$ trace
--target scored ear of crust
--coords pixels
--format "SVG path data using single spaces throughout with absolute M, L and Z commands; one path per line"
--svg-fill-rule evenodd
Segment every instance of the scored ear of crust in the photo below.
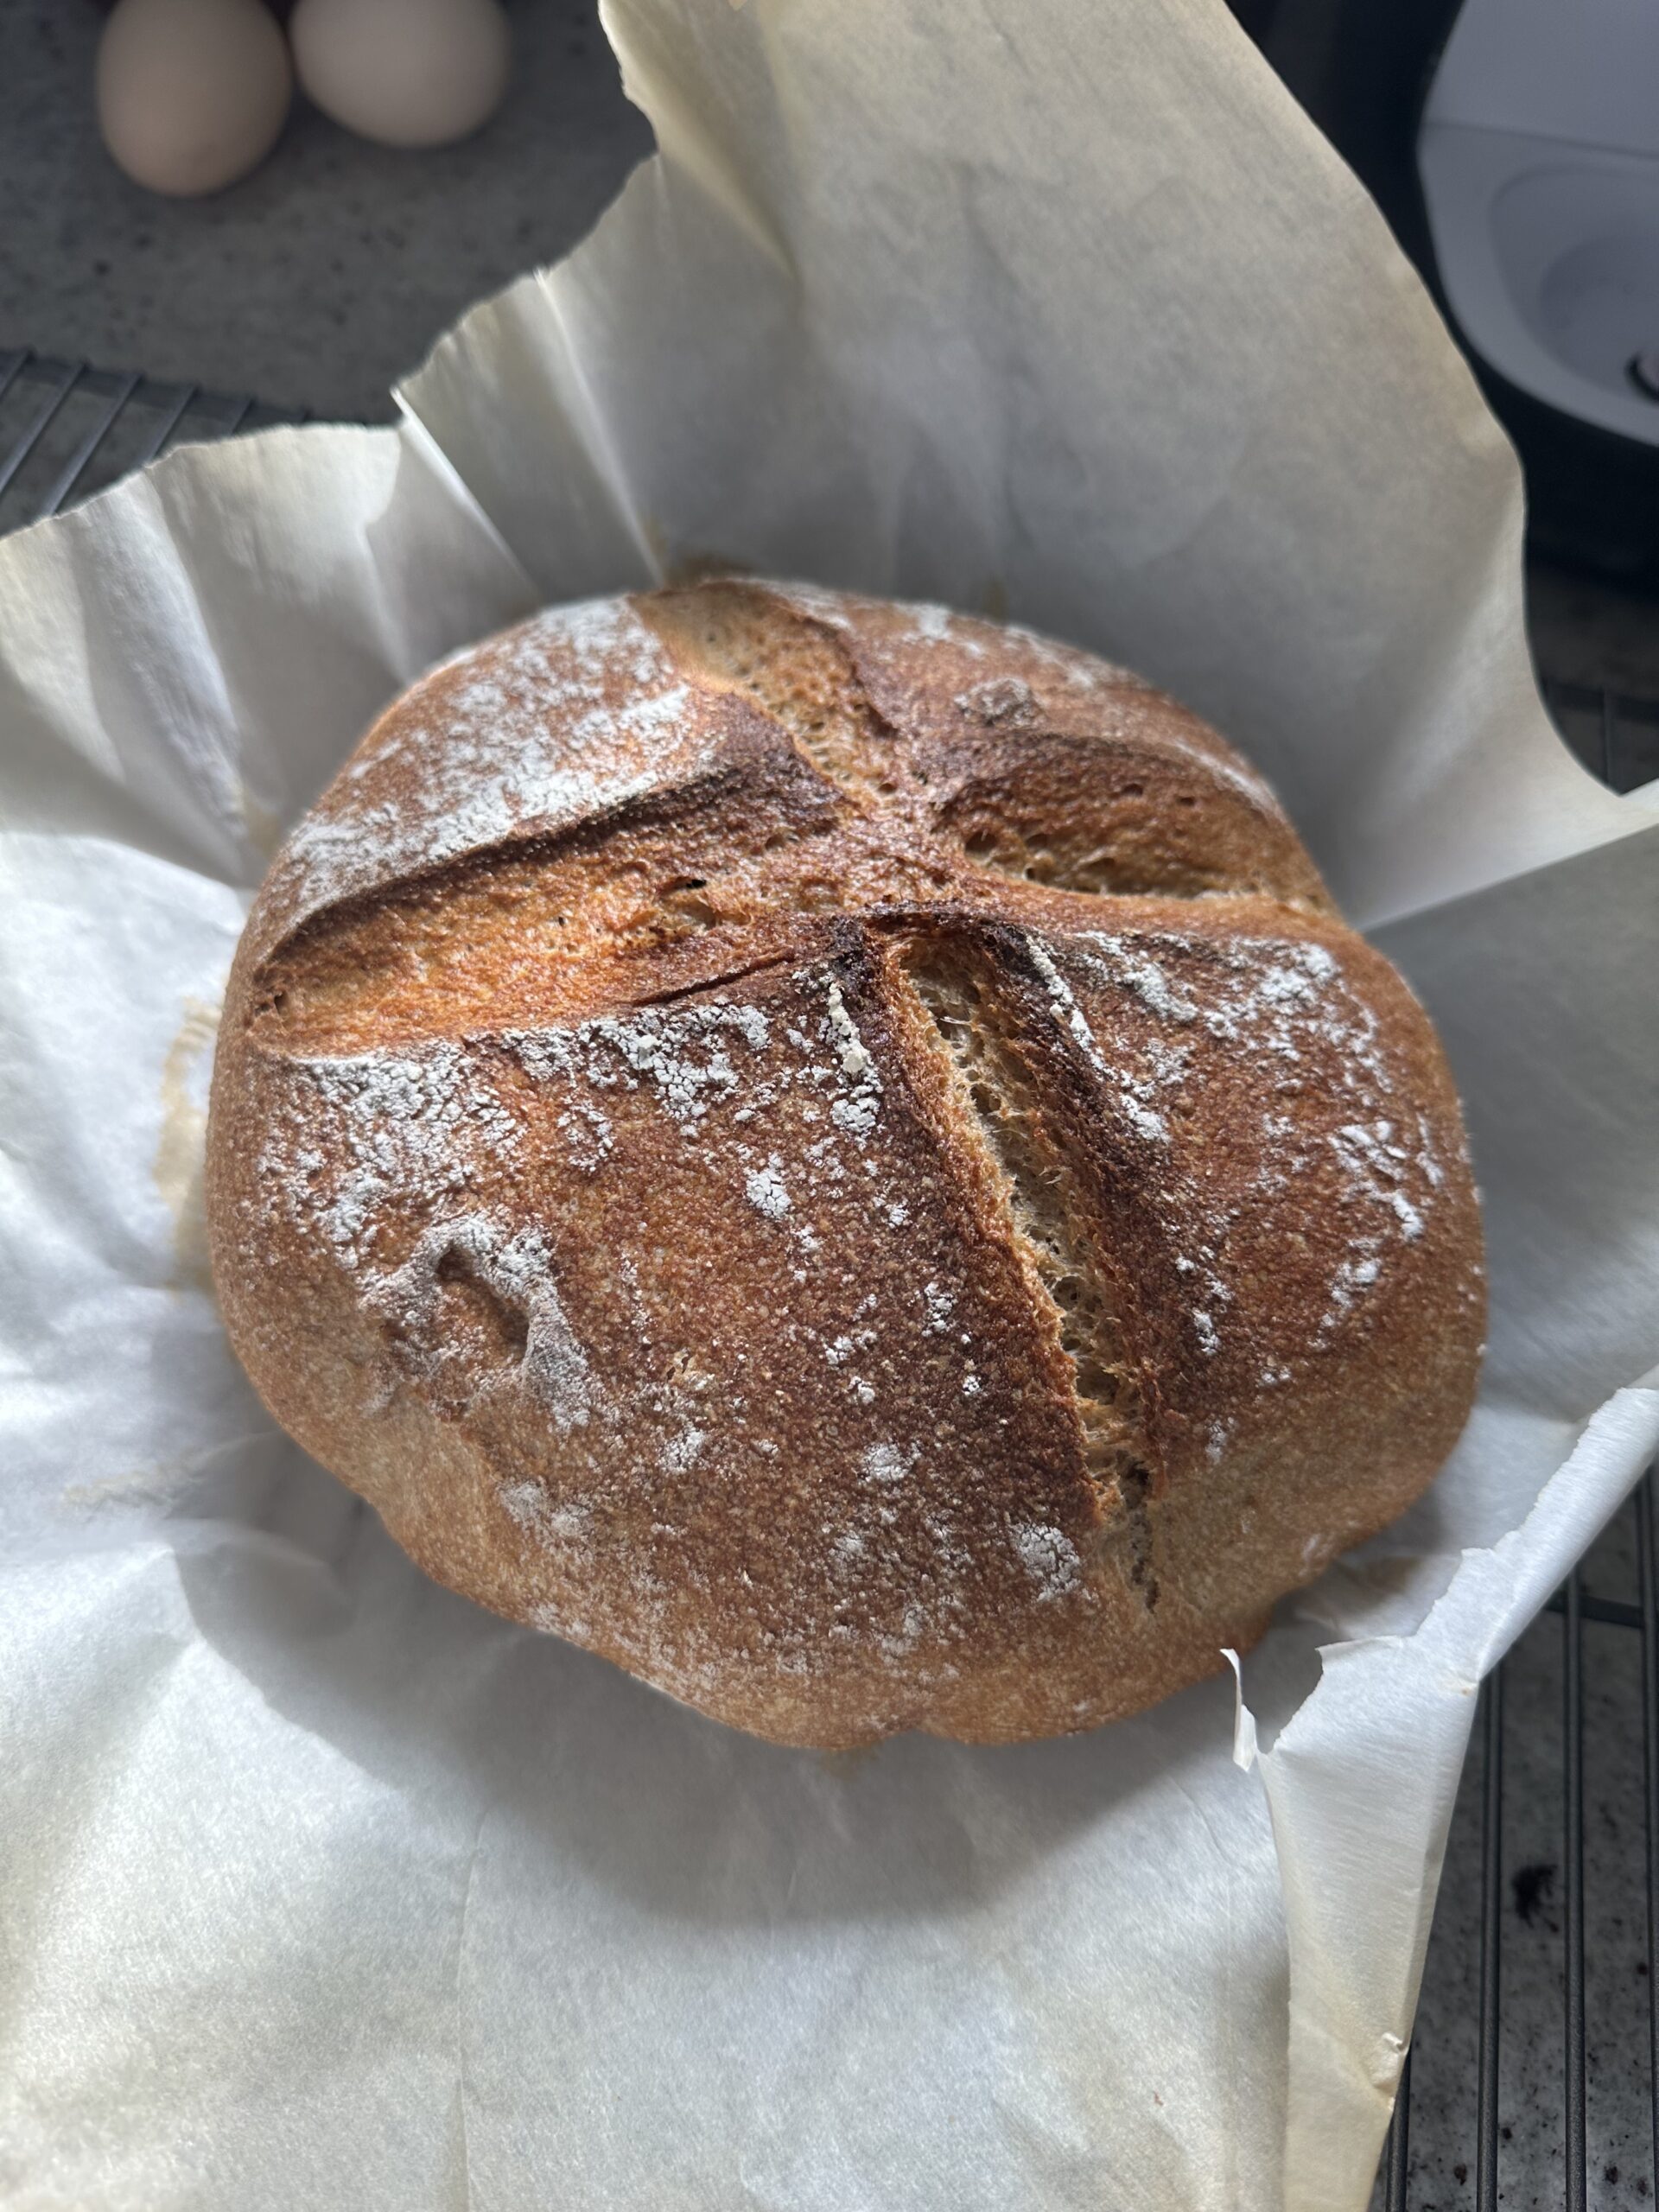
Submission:
M 652 596 L 644 609 L 680 664 L 762 702 L 850 798 L 910 817 L 982 866 L 1007 876 L 1090 893 L 1254 889 L 1329 910 L 1328 894 L 1269 786 L 1205 723 L 1135 676 L 1026 631 L 961 616 L 801 589 L 720 582 Z
M 435 672 L 382 719 L 272 870 L 237 957 L 215 1069 L 207 1167 L 215 1275 L 232 1338 L 276 1417 L 368 1499 L 429 1573 L 505 1614 L 568 1635 L 714 1716 L 783 1741 L 845 1746 L 908 1727 L 997 1741 L 1090 1726 L 1192 1681 L 1258 1633 L 1274 1600 L 1408 1504 L 1452 1446 L 1469 1406 L 1482 1321 L 1478 1230 L 1454 1096 L 1427 1020 L 1390 968 L 1340 923 L 1272 797 L 1212 734 L 1131 678 L 1039 639 L 927 611 L 744 583 L 544 616 Z

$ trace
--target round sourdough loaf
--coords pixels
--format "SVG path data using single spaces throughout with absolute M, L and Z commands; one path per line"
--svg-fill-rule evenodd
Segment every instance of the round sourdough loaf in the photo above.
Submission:
M 213 1080 L 207 1188 L 215 1279 L 232 1339 L 273 1415 L 365 1498 L 429 1574 L 491 1607 L 577 1642 L 717 1719 L 785 1743 L 848 1747 L 906 1729 L 1001 1741 L 1089 1727 L 1186 1686 L 1260 1633 L 1274 1601 L 1412 1502 L 1455 1442 L 1472 1399 L 1484 1312 L 1478 1217 L 1455 1094 L 1429 1020 L 1389 963 L 1343 924 L 1273 793 L 1208 727 L 1133 676 L 1016 627 L 804 588 L 723 581 L 550 611 L 435 670 L 385 713 L 281 853 L 252 910 L 230 983 Z

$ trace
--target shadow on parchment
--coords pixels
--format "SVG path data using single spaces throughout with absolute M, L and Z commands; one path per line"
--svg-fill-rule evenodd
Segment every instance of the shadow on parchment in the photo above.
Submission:
M 968 1747 L 912 1735 L 849 1754 L 779 1749 L 707 1719 L 557 1638 L 512 1626 L 429 1581 L 399 1550 L 377 1519 L 291 1446 L 286 1481 L 334 1522 L 336 1565 L 298 1540 L 221 1523 L 182 1550 L 179 1566 L 187 1598 L 203 1637 L 291 1724 L 317 1736 L 411 1802 L 411 1816 L 509 1815 L 546 1840 L 551 1867 L 575 1859 L 588 1878 L 662 1915 L 721 1925 L 950 1912 L 985 1899 L 1143 1790 L 1179 1788 L 1182 1768 L 1211 1765 L 1230 1744 L 1234 1692 L 1230 1675 L 1198 1686 L 1148 1713 L 1085 1736 L 1011 1747 Z M 1290 1630 L 1274 1670 L 1305 1685 L 1316 1669 L 1309 1640 Z M 1255 1779 L 1237 1775 L 1242 1816 L 1262 1820 Z

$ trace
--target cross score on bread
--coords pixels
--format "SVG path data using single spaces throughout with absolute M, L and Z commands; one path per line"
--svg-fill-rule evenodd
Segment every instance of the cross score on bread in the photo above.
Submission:
M 1484 1315 L 1478 1224 L 1455 1096 L 1429 1021 L 1388 963 L 1343 924 L 1272 792 L 1205 724 L 1130 675 L 1023 631 L 925 608 L 728 580 L 550 612 L 442 665 L 390 709 L 282 852 L 254 907 L 232 978 L 215 1071 L 208 1179 L 215 1275 L 232 1340 L 276 1419 L 373 1504 L 421 1567 L 482 1603 L 584 1644 L 713 1716 L 785 1742 L 847 1746 L 906 1728 L 996 1741 L 1090 1727 L 1192 1682 L 1260 1633 L 1273 1602 L 1410 1503 L 1454 1443 L 1471 1401 Z

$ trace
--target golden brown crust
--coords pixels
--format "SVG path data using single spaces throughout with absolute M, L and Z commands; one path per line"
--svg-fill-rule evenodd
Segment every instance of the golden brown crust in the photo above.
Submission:
M 207 1187 L 215 1274 L 232 1338 L 276 1418 L 367 1498 L 428 1573 L 506 1614 L 561 1631 L 718 1718 L 782 1741 L 846 1746 L 907 1728 L 1003 1741 L 1096 1725 L 1185 1686 L 1258 1634 L 1274 1601 L 1408 1504 L 1455 1441 L 1471 1400 L 1483 1319 L 1478 1227 L 1455 1096 L 1430 1024 L 1389 965 L 1343 925 L 1273 795 L 1210 730 L 1133 677 L 1030 634 L 952 615 L 779 587 L 726 582 L 549 613 L 435 671 L 384 715 L 280 856 L 253 910 L 232 975 L 214 1077 Z

